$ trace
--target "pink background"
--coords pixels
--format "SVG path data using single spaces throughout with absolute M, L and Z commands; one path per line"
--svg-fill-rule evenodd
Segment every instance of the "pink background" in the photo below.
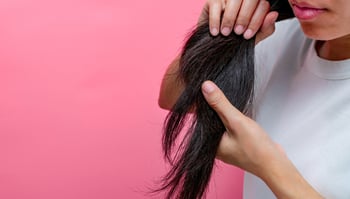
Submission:
M 173 57 L 178 53 L 186 33 L 195 24 L 204 1 L 185 0 L 171 1 L 158 0 L 142 1 L 99 0 L 1 0 L 0 5 L 0 199 L 71 199 L 162 198 L 162 196 L 151 196 L 144 194 L 164 173 L 167 167 L 162 158 L 160 143 L 162 123 L 167 112 L 160 109 L 157 104 L 158 93 L 162 75 Z M 241 198 L 242 191 L 242 173 L 237 169 L 219 163 L 212 181 L 208 198 Z

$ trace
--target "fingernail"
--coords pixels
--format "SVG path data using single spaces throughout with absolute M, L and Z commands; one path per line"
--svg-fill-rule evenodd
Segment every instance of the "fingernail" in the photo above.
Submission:
M 240 25 L 236 25 L 234 30 L 237 35 L 239 35 L 243 34 L 244 30 L 244 26 Z
M 249 30 L 246 30 L 243 36 L 245 39 L 250 39 L 253 35 L 253 31 L 251 29 L 247 29 Z
M 219 33 L 217 28 L 213 28 L 211 29 L 211 33 L 214 37 L 215 36 Z
M 227 27 L 223 27 L 225 28 L 222 28 L 221 33 L 226 36 L 228 36 L 230 34 L 231 30 L 231 29 Z
M 210 94 L 208 93 L 212 93 L 215 89 L 215 88 L 213 84 L 209 82 L 204 82 L 202 86 L 202 88 L 204 92 Z

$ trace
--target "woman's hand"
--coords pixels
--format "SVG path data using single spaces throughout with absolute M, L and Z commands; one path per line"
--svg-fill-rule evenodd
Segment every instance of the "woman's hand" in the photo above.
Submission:
M 203 84 L 202 88 L 204 96 L 211 107 L 217 112 L 225 126 L 227 131 L 223 135 L 222 139 L 217 152 L 217 158 L 229 164 L 237 166 L 258 176 L 262 176 L 261 172 L 264 172 L 271 163 L 273 161 L 280 159 L 286 159 L 283 150 L 275 143 L 271 139 L 257 123 L 237 110 L 227 99 L 220 89 L 212 82 L 208 81 Z
M 217 153 L 217 158 L 225 162 L 239 167 L 259 177 L 265 182 L 278 198 L 286 198 L 290 199 L 299 198 L 322 198 L 300 174 L 285 154 L 280 146 L 271 140 L 271 139 L 259 125 L 251 119 L 245 116 L 230 103 L 220 89 L 212 82 L 207 81 L 202 84 L 202 92 L 209 105 L 215 110 L 226 127 L 226 131 L 221 140 Z
M 207 0 L 202 11 L 201 15 L 199 19 L 199 23 L 205 20 L 209 20 L 210 32 L 214 37 L 220 33 L 226 36 L 230 34 L 232 30 L 239 35 L 243 34 L 244 38 L 248 39 L 252 38 L 257 33 L 256 44 L 257 43 L 270 35 L 274 32 L 274 24 L 278 16 L 278 12 L 270 12 L 270 7 L 269 3 L 265 0 Z

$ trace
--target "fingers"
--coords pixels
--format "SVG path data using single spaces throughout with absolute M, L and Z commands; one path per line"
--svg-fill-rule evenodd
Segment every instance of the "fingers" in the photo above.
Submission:
M 246 117 L 230 103 L 223 93 L 214 83 L 210 81 L 207 81 L 202 84 L 202 91 L 205 98 L 208 103 L 218 114 L 220 118 L 224 124 L 228 129 L 233 130 L 237 128 L 241 123 L 242 120 Z
M 249 39 L 253 37 L 259 29 L 263 23 L 265 17 L 269 11 L 270 7 L 270 5 L 267 1 L 263 0 L 261 0 L 258 5 L 254 13 L 252 13 L 251 19 L 250 19 L 248 27 L 244 33 L 244 35 L 243 35 L 245 39 Z M 237 23 L 239 23 L 238 21 Z
M 243 0 L 230 0 L 232 1 L 227 1 L 225 6 L 225 10 L 222 21 L 221 26 L 221 33 L 226 36 L 228 36 L 231 32 L 236 21 L 236 18 L 238 14 Z
M 243 34 L 244 30 L 245 32 L 247 28 L 256 9 L 259 4 L 259 1 L 266 1 L 264 0 L 244 0 L 241 6 L 239 14 L 236 21 L 235 29 L 235 33 L 239 35 Z
M 258 31 L 262 25 L 264 21 L 266 15 L 269 11 L 270 7 L 268 1 L 264 0 L 207 0 L 203 12 L 209 16 L 209 21 L 210 31 L 213 36 L 215 36 L 219 34 L 220 31 L 223 35 L 227 36 L 234 30 L 235 33 L 239 35 L 243 34 L 246 39 L 252 38 Z M 201 15 L 204 16 L 204 14 Z
M 256 44 L 272 34 L 274 32 L 275 28 L 275 23 L 276 21 L 278 16 L 278 12 L 272 11 L 267 14 L 264 20 L 259 32 L 258 33 L 256 37 Z
M 210 31 L 213 36 L 219 35 L 221 16 L 221 14 L 224 7 L 225 6 L 223 1 L 208 1 L 208 2 L 205 9 L 207 9 L 209 13 L 209 21 Z

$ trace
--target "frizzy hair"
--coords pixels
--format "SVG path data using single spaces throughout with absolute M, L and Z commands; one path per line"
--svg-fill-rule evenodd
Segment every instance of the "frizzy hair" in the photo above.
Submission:
M 209 24 L 206 22 L 197 26 L 190 34 L 183 48 L 179 64 L 179 68 L 178 81 L 181 81 L 185 86 L 184 90 L 167 116 L 165 120 L 162 144 L 165 158 L 171 164 L 171 168 L 163 178 L 161 186 L 157 191 L 165 191 L 167 199 L 175 198 L 178 199 L 199 199 L 205 196 L 207 187 L 209 182 L 215 161 L 216 152 L 225 129 L 224 125 L 213 109 L 208 105 L 201 92 L 201 86 L 204 81 L 209 80 L 215 82 L 218 86 L 223 91 L 230 102 L 240 111 L 249 116 L 253 97 L 254 87 L 254 54 L 255 38 L 246 41 L 242 36 L 238 36 L 232 32 L 229 36 L 217 35 L 219 36 L 212 36 L 209 31 Z M 281 10 L 278 20 L 292 17 L 287 0 L 281 1 L 273 1 L 272 8 Z M 184 130 L 184 137 L 178 146 L 176 142 Z M 177 146 L 176 150 L 173 149 Z

